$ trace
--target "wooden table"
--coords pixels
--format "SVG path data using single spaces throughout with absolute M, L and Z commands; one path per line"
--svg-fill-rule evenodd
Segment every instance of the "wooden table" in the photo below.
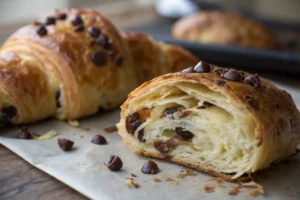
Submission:
M 37 199 L 50 200 L 60 199 L 69 200 L 77 200 L 88 199 L 72 189 L 44 172 L 36 168 L 31 165 L 14 153 L 8 149 L 1 145 L 0 146 L 0 199 L 19 200 L 39 200 Z

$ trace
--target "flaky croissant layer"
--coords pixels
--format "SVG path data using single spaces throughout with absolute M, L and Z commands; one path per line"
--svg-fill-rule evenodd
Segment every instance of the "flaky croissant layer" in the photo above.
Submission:
M 0 51 L 0 124 L 12 123 L 16 124 L 29 123 L 53 116 L 59 119 L 75 119 L 90 115 L 100 111 L 118 107 L 125 99 L 129 92 L 143 82 L 166 72 L 172 72 L 196 63 L 197 59 L 192 55 L 181 48 L 156 42 L 144 34 L 126 34 L 122 37 L 118 30 L 104 17 L 94 10 L 73 8 L 69 9 L 55 10 L 39 20 L 18 30 L 5 42 Z M 146 53 L 151 49 L 150 55 Z
M 133 149 L 136 153 L 168 160 L 185 165 L 216 175 L 233 178 L 237 178 L 244 174 L 248 174 L 269 166 L 273 162 L 284 158 L 296 152 L 296 147 L 300 140 L 300 131 L 299 114 L 290 96 L 285 92 L 273 86 L 257 76 L 233 70 L 228 70 L 210 66 L 207 71 L 190 71 L 162 76 L 145 83 L 130 94 L 127 101 L 122 106 L 121 120 L 118 125 L 119 133 L 123 138 L 126 145 Z

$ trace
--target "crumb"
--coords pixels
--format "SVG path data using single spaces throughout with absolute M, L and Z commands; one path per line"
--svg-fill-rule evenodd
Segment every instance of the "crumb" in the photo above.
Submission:
M 157 182 L 161 182 L 161 179 L 157 178 L 153 178 L 154 181 Z
M 164 180 L 167 181 L 175 181 L 175 180 L 169 177 L 168 177 Z
M 175 181 L 171 181 L 172 184 L 177 185 L 179 184 L 179 181 L 173 180 Z
M 69 168 L 69 171 L 74 171 L 74 169 L 73 168 Z
M 79 127 L 80 125 L 78 121 L 76 120 L 68 120 L 68 122 L 71 126 L 75 127 Z
M 84 127 L 85 128 L 81 128 L 83 129 L 81 130 L 90 131 L 90 128 Z
M 194 171 L 188 168 L 184 168 L 181 172 L 181 173 L 178 174 L 177 177 L 178 178 L 182 179 L 187 176 L 195 176 L 195 173 L 193 172 Z
M 263 186 L 259 184 L 255 183 L 257 182 L 252 181 L 247 183 L 242 183 L 242 186 L 246 187 L 250 187 L 263 188 Z
M 250 189 L 248 192 L 248 196 L 253 197 L 254 197 L 258 196 L 259 192 L 257 189 Z
M 131 174 L 132 177 L 136 177 L 138 176 L 132 173 Z
M 103 130 L 107 133 L 111 133 L 114 132 L 118 130 L 116 126 L 110 126 L 112 127 L 108 127 Z
M 223 183 L 224 180 L 220 177 L 219 176 L 216 180 L 217 183 Z
M 196 180 L 192 180 L 192 182 L 196 182 Z
M 210 185 L 205 185 L 204 187 L 204 191 L 207 193 L 211 193 L 214 192 L 215 187 Z
M 133 180 L 129 179 L 127 179 L 126 182 L 127 187 L 131 188 L 132 187 L 138 188 L 141 186 L 138 184 L 133 182 Z
M 80 138 L 84 138 L 85 137 L 81 135 Z
M 228 194 L 231 195 L 235 195 L 239 194 L 240 190 L 239 191 L 240 187 L 238 184 L 237 186 L 233 186 L 229 192 Z

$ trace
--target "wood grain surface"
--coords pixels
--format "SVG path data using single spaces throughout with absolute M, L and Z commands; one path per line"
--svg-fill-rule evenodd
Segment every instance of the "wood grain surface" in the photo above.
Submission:
M 34 167 L 25 161 L 17 155 L 6 148 L 0 144 L 0 199 L 3 200 L 9 199 L 10 200 L 59 200 L 83 200 L 88 199 L 64 184 L 53 178 L 49 175 L 42 171 Z

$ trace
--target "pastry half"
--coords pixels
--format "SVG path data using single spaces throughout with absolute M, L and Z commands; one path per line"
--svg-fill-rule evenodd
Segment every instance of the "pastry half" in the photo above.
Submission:
M 211 10 L 206 11 L 202 11 L 185 17 L 177 21 L 174 25 L 172 29 L 172 36 L 177 39 L 184 39 L 201 42 L 202 43 L 218 44 L 227 45 L 240 46 L 253 48 L 272 49 L 279 49 L 280 47 L 279 43 L 276 38 L 264 25 L 243 16 L 233 13 L 223 11 Z
M 216 67 L 205 62 L 201 63 L 182 72 L 164 75 L 145 83 L 133 91 L 122 106 L 121 119 L 117 126 L 125 144 L 138 154 L 167 160 L 193 168 L 232 181 L 267 167 L 273 162 L 283 159 L 295 153 L 300 139 L 300 132 L 299 113 L 291 97 L 286 91 L 279 89 L 257 75 L 252 75 L 241 71 Z

